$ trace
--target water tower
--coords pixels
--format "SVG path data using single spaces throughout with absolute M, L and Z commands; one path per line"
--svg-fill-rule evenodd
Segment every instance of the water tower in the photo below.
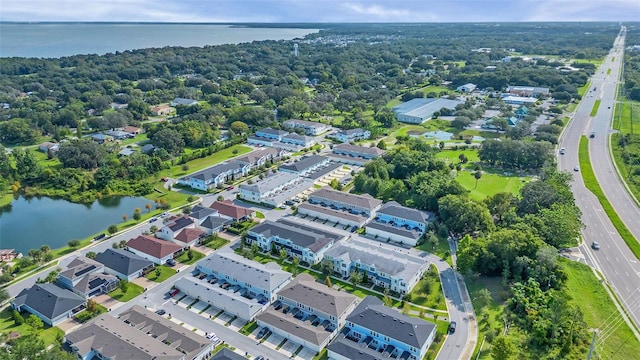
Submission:
M 294 43 L 293 48 L 293 53 L 296 58 L 298 55 L 298 44 L 296 43 Z

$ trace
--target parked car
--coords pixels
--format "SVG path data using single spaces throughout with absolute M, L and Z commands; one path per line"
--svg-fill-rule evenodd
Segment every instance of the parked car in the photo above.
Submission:
M 160 309 L 155 312 L 155 313 L 159 315 L 161 315 L 161 316 L 166 314 L 166 311 L 164 309 Z
M 448 331 L 451 334 L 455 333 L 456 328 L 456 324 L 457 325 L 455 321 L 453 321 L 449 324 Z
M 263 327 L 258 333 L 256 337 L 259 339 L 263 338 L 269 331 L 270 330 L 266 327 Z
M 168 259 L 166 262 L 166 264 L 170 266 L 174 266 L 176 265 L 176 261 L 173 259 Z
M 176 295 L 180 292 L 180 290 L 176 288 L 177 289 L 173 289 L 169 294 L 170 297 L 172 297 Z

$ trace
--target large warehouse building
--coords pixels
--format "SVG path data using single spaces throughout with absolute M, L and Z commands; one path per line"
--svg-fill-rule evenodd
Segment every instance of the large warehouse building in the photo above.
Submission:
M 454 110 L 457 105 L 462 103 L 462 101 L 439 98 L 417 98 L 396 106 L 392 109 L 396 115 L 398 121 L 408 123 L 420 124 L 431 118 L 435 112 L 443 108 Z

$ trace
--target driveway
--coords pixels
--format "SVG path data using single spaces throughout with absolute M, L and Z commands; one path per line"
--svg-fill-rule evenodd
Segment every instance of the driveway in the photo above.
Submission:
M 94 301 L 110 310 L 114 307 L 124 304 L 116 300 L 105 294 L 101 294 L 93 298 Z
M 152 281 L 144 277 L 138 277 L 140 278 L 133 279 L 132 282 L 148 290 L 156 286 L 158 283 Z

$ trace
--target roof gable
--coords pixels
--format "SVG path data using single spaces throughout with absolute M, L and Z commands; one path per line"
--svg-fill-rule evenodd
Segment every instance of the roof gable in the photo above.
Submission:
M 128 241 L 127 245 L 129 248 L 137 250 L 154 257 L 160 259 L 172 254 L 182 249 L 182 247 L 176 244 L 166 241 L 143 235 L 141 235 Z
M 153 264 L 152 262 L 130 252 L 120 249 L 108 249 L 103 252 L 97 254 L 95 260 L 101 263 L 105 266 L 121 274 L 129 276 Z
M 68 312 L 85 303 L 84 298 L 66 289 L 61 288 L 51 283 L 45 283 L 41 284 L 34 284 L 31 288 L 23 290 L 15 299 L 13 303 L 19 306 L 25 305 L 45 316 L 50 319 L 54 319 L 59 316 Z
M 231 200 L 227 199 L 222 201 L 216 201 L 209 207 L 216 210 L 221 214 L 232 218 L 236 220 L 247 216 L 251 216 L 254 212 L 253 210 L 240 206 L 233 204 Z

